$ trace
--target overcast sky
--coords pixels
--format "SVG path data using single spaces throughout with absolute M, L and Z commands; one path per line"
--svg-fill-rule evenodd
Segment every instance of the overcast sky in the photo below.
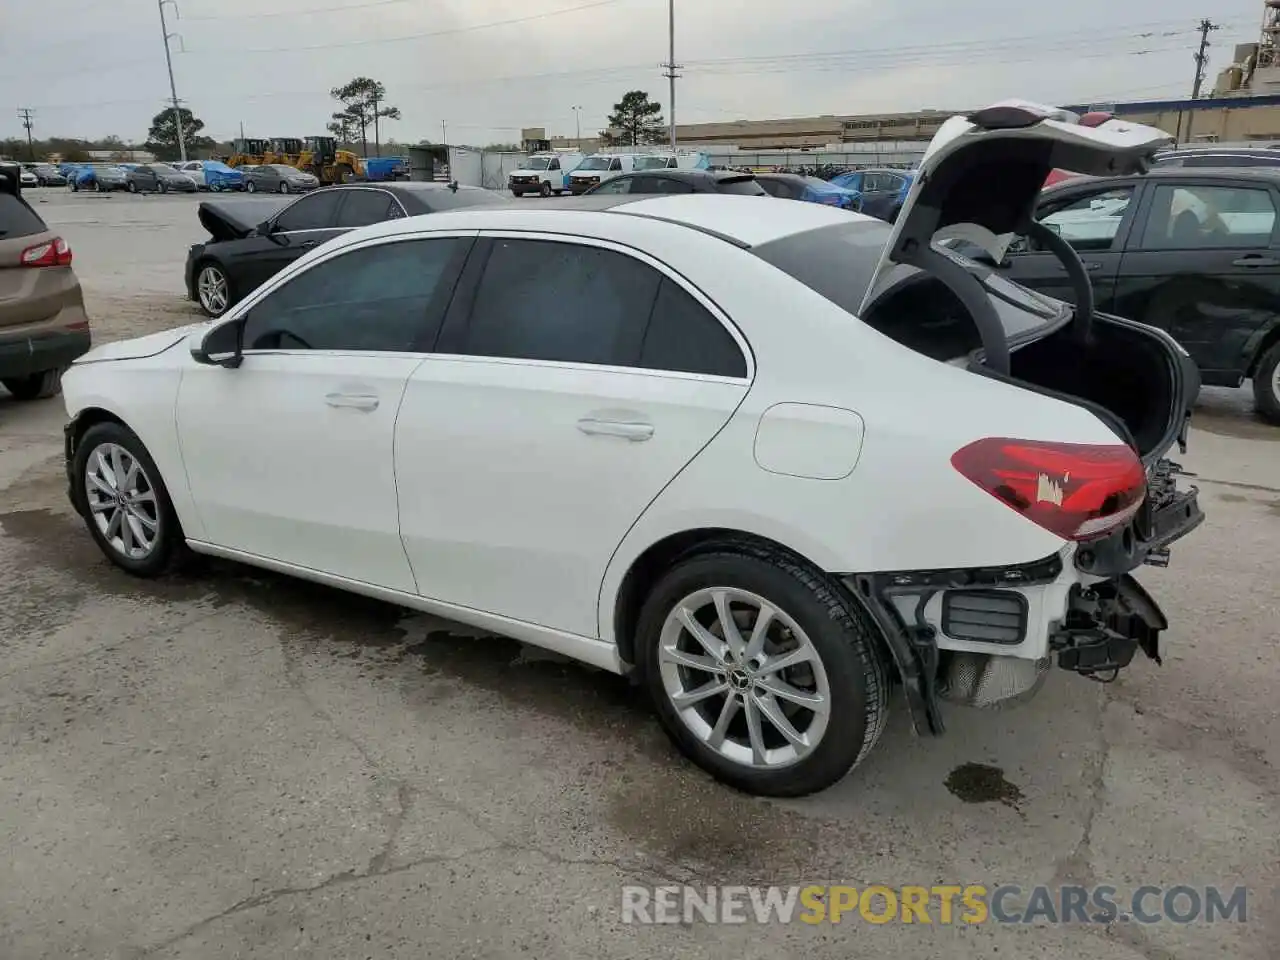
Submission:
M 336 106 L 327 91 L 358 74 L 381 80 L 404 119 L 386 124 L 385 134 L 401 140 L 440 139 L 446 122 L 450 143 L 515 142 L 522 126 L 545 126 L 550 134 L 574 135 L 578 115 L 584 135 L 598 130 L 622 92 L 641 88 L 668 107 L 667 84 L 658 65 L 667 59 L 667 0 L 310 0 L 178 0 L 180 16 L 169 14 L 178 94 L 218 139 L 236 136 L 242 122 L 247 136 L 303 136 L 322 132 Z M 676 0 L 676 62 L 685 65 L 675 93 L 678 123 L 972 106 L 1011 95 L 1059 103 L 1187 95 L 1192 84 L 1198 20 L 1207 15 L 1223 26 L 1212 37 L 1208 84 L 1229 61 L 1233 44 L 1256 39 L 1262 16 L 1262 0 L 1075 0 L 1052 7 L 1023 0 L 804 0 Z M 159 13 L 153 0 L 52 4 L 5 0 L 0 25 L 0 85 L 11 103 L 0 117 L 0 137 L 22 135 L 17 108 L 34 108 L 37 135 L 145 137 L 151 118 L 169 96 Z

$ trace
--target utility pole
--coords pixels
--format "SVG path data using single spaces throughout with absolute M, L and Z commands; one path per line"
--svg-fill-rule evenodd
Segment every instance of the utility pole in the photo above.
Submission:
M 447 121 L 441 121 L 442 127 L 442 141 L 443 145 L 448 146 L 447 127 Z
M 575 119 L 576 139 L 575 148 L 581 149 L 581 126 L 580 122 L 582 106 L 578 105 L 571 107 L 575 114 Z
M 663 75 L 669 79 L 669 143 L 672 150 L 676 149 L 675 81 L 680 76 L 677 72 L 679 65 L 675 63 L 675 25 L 674 6 L 675 0 L 668 0 L 669 12 L 669 61 L 662 65 L 666 71 Z
M 376 94 L 372 97 L 373 115 L 373 119 L 375 131 L 375 156 L 380 157 L 379 113 L 379 100 Z
M 1210 45 L 1208 37 L 1210 32 L 1218 30 L 1220 27 L 1206 18 L 1201 21 L 1199 27 L 1201 38 L 1199 48 L 1194 58 L 1197 66 L 1191 99 L 1198 99 L 1205 75 L 1208 60 L 1207 49 Z
M 167 2 L 173 4 L 176 19 L 181 17 L 175 0 L 158 0 L 158 7 L 160 15 L 172 101 L 173 112 L 181 159 L 184 163 L 188 159 L 186 150 L 180 106 L 176 90 L 170 47 L 170 40 L 177 35 L 169 33 L 165 16 L 165 6 Z
M 25 107 L 18 109 L 18 116 L 22 121 L 22 125 L 26 129 L 29 151 L 29 158 L 33 163 L 36 158 L 33 143 L 32 131 L 33 125 L 34 110 Z

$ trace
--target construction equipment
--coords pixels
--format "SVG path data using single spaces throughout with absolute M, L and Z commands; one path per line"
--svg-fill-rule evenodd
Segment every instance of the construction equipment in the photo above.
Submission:
M 264 163 L 271 164 L 282 164 L 295 167 L 300 167 L 303 151 L 303 141 L 299 138 L 272 138 L 268 143 L 268 148 L 264 156 Z
M 268 150 L 267 140 L 250 138 L 251 139 L 234 139 L 232 153 L 224 162 L 229 166 L 235 168 L 243 166 L 257 166 L 267 162 L 264 157 Z
M 364 175 L 363 165 L 359 157 L 352 151 L 338 149 L 336 138 L 321 136 L 306 137 L 296 166 L 314 175 L 324 184 L 346 183 Z

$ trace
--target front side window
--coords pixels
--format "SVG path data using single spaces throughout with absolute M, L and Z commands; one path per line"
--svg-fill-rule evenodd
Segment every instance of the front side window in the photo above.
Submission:
M 464 353 L 468 355 L 611 365 L 633 365 L 639 357 L 645 330 L 661 277 L 657 272 L 634 258 L 613 251 L 571 243 L 496 238 L 472 307 Z
M 1116 237 L 1133 198 L 1134 188 L 1127 186 L 1077 196 L 1064 205 L 1054 207 L 1037 219 L 1058 234 L 1078 251 L 1104 251 L 1112 249 Z M 1033 244 L 1030 249 L 1039 249 Z
M 339 191 L 325 191 L 301 198 L 283 211 L 275 222 L 277 231 L 284 232 L 304 230 L 324 229 L 332 227 L 341 195 Z
M 453 283 L 470 241 L 462 238 L 435 238 L 400 241 L 354 250 L 321 263 L 288 281 L 251 309 L 244 323 L 244 350 L 315 350 L 425 352 L 433 345 Z
M 1196 185 L 1161 185 L 1156 189 L 1151 211 L 1139 245 L 1144 249 L 1264 248 L 1269 245 L 1276 221 L 1276 208 L 1270 191 L 1264 188 Z

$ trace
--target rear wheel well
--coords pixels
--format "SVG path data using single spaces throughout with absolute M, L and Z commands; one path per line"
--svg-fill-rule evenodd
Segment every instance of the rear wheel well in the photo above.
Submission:
M 614 635 L 621 659 L 627 664 L 635 665 L 635 634 L 641 611 L 646 599 L 661 577 L 676 564 L 694 555 L 743 548 L 765 549 L 783 554 L 806 566 L 813 566 L 806 558 L 784 545 L 765 537 L 728 528 L 702 528 L 671 535 L 651 545 L 634 561 L 624 577 L 618 592 L 614 609 Z
M 1280 342 L 1280 322 L 1266 335 L 1250 360 L 1246 376 L 1252 378 L 1256 375 L 1262 359 L 1274 345 Z

